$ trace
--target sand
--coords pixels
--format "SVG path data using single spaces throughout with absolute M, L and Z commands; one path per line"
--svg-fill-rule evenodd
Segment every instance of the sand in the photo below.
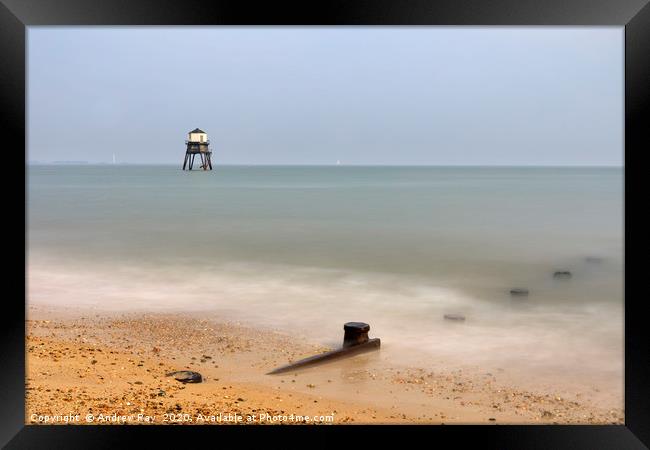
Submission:
M 494 373 L 475 369 L 442 367 L 435 371 L 396 365 L 381 358 L 381 350 L 325 365 L 279 375 L 265 375 L 274 368 L 330 349 L 316 343 L 303 341 L 300 336 L 216 318 L 199 313 L 116 313 L 86 310 L 29 306 L 26 327 L 26 423 L 35 424 L 314 424 L 624 424 L 624 411 L 597 403 L 589 391 L 569 392 L 563 387 L 545 392 L 523 389 L 498 370 Z M 202 374 L 204 382 L 184 384 L 165 374 L 177 370 L 193 370 Z

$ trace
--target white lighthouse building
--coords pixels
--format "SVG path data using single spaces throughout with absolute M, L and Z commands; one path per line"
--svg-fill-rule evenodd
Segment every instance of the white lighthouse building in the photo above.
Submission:
M 183 165 L 183 170 L 187 169 L 192 170 L 197 153 L 200 157 L 201 161 L 201 168 L 204 170 L 212 170 L 211 156 L 212 152 L 209 148 L 209 140 L 206 132 L 198 128 L 196 128 L 188 133 L 188 137 L 186 141 L 186 153 Z

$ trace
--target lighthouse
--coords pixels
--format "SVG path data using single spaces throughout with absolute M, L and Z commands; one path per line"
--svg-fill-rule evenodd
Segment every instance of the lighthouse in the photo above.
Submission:
M 200 129 L 196 128 L 188 133 L 188 138 L 186 141 L 186 153 L 183 165 L 183 170 L 187 169 L 192 170 L 197 153 L 200 157 L 201 161 L 201 168 L 204 170 L 212 170 L 211 155 L 212 153 L 209 148 L 209 141 L 206 133 Z

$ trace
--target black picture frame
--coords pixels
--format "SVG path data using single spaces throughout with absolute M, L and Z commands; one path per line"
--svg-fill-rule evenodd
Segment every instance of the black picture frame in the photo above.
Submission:
M 0 118 L 5 154 L 5 203 L 9 203 L 12 214 L 5 214 L 11 228 L 23 226 L 26 240 L 26 222 L 12 212 L 22 210 L 24 219 L 27 191 L 21 196 L 15 187 L 26 181 L 26 171 L 17 170 L 26 160 L 26 27 L 40 25 L 418 25 L 515 25 L 592 26 L 611 25 L 625 27 L 625 202 L 643 177 L 643 165 L 632 163 L 649 148 L 647 113 L 650 88 L 650 7 L 647 0 L 438 0 L 340 0 L 251 2 L 230 0 L 0 0 Z M 642 449 L 650 445 L 650 334 L 643 311 L 646 298 L 632 293 L 643 292 L 631 260 L 644 249 L 643 241 L 645 218 L 633 208 L 625 208 L 625 425 L 581 426 L 556 425 L 506 426 L 372 426 L 372 437 L 381 440 L 391 437 L 408 438 L 407 446 L 419 441 L 434 447 L 443 441 L 453 443 L 454 448 L 470 441 L 483 448 L 604 449 Z M 293 443 L 312 446 L 367 430 L 368 426 L 289 427 L 167 427 L 33 426 L 24 424 L 25 352 L 25 283 L 25 264 L 18 268 L 18 261 L 25 261 L 25 247 L 16 246 L 16 255 L 4 258 L 9 262 L 4 287 L 17 289 L 15 294 L 6 294 L 2 319 L 2 367 L 0 371 L 0 443 L 8 448 L 114 448 L 139 437 L 163 439 L 170 445 L 175 439 L 190 445 L 198 438 L 211 438 L 215 445 L 221 445 L 225 437 L 235 437 L 243 442 L 250 437 L 268 439 L 269 446 L 283 432 L 283 447 Z M 6 240 L 17 241 L 12 232 Z

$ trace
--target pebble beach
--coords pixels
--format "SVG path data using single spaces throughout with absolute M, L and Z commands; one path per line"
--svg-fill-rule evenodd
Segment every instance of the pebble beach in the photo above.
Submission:
M 624 424 L 624 413 L 621 407 L 605 407 L 597 401 L 595 391 L 574 392 L 570 395 L 559 385 L 556 392 L 536 392 L 524 389 L 508 381 L 507 370 L 488 372 L 475 368 L 434 370 L 394 365 L 381 357 L 381 350 L 331 363 L 280 375 L 265 375 L 274 368 L 331 349 L 281 331 L 249 326 L 243 323 L 217 320 L 196 314 L 126 313 L 88 311 L 32 306 L 28 310 L 26 345 L 27 363 L 26 386 L 26 424 L 214 424 L 521 424 Z M 165 374 L 178 370 L 191 370 L 202 374 L 201 383 L 182 383 Z

